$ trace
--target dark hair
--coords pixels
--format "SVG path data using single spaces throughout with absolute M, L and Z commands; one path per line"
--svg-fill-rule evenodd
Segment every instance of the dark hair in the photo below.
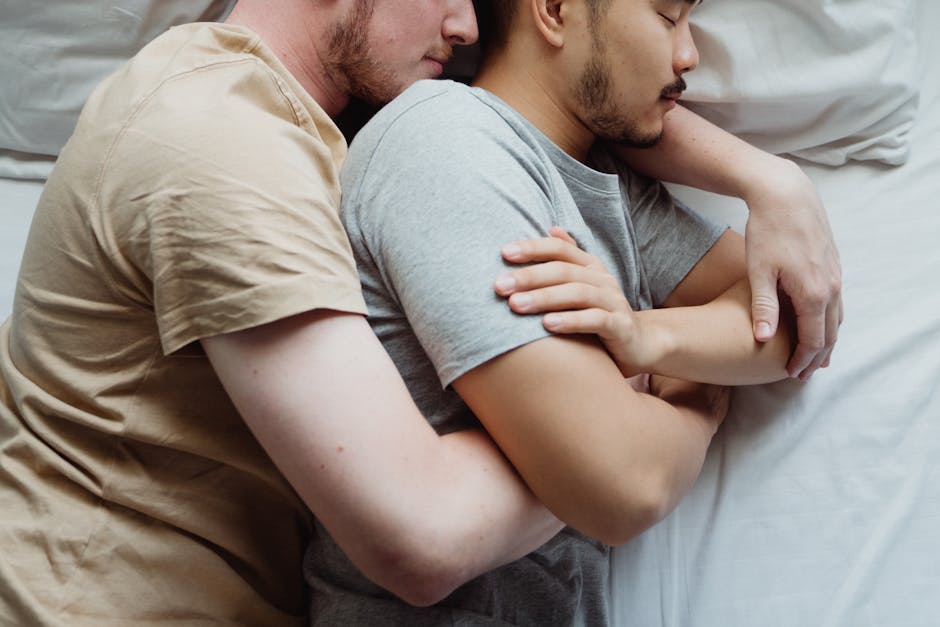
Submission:
M 500 49 L 507 43 L 512 23 L 518 11 L 520 0 L 474 0 L 475 9 L 478 19 L 480 38 L 480 44 L 484 54 Z M 588 8 L 591 28 L 594 31 L 604 10 L 608 8 L 610 0 L 584 0 Z

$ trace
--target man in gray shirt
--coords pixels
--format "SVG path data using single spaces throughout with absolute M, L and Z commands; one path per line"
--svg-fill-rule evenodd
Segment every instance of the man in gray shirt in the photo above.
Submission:
M 419 407 L 439 433 L 485 427 L 535 494 L 570 527 L 529 556 L 472 580 L 430 609 L 404 605 L 359 575 L 323 532 L 309 549 L 305 576 L 317 591 L 313 615 L 324 624 L 453 624 L 604 625 L 607 621 L 607 545 L 625 542 L 664 516 L 694 480 L 711 437 L 725 415 L 727 395 L 719 387 L 684 380 L 731 384 L 784 378 L 791 344 L 785 332 L 759 350 L 752 336 L 741 238 L 675 202 L 660 184 L 625 170 L 596 138 L 640 146 L 655 142 L 696 55 L 687 26 L 691 2 L 573 2 L 494 2 L 493 7 L 516 7 L 503 15 L 504 31 L 489 52 L 474 88 L 451 82 L 419 82 L 377 115 L 352 144 L 343 175 L 343 218 L 355 253 L 374 330 L 398 367 Z M 516 315 L 493 289 L 491 279 L 510 268 L 493 250 L 506 240 L 541 238 L 559 224 L 615 277 L 625 303 L 604 313 L 611 319 L 634 321 L 632 331 L 595 340 L 550 334 L 538 317 Z M 637 372 L 654 372 L 649 388 L 636 391 L 623 376 Z M 616 57 L 602 45 L 600 32 L 615 38 Z M 658 307 L 701 305 L 659 315 Z

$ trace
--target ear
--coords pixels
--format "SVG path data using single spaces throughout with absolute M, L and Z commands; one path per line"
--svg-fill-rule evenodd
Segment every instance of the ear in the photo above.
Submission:
M 567 0 L 530 0 L 529 5 L 537 29 L 551 46 L 561 48 L 564 44 L 564 30 L 563 9 L 567 9 Z

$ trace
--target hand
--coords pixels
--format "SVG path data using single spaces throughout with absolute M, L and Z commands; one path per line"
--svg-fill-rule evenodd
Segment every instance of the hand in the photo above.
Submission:
M 598 258 L 580 249 L 563 228 L 553 226 L 548 237 L 515 242 L 503 248 L 503 258 L 513 263 L 536 263 L 501 276 L 495 282 L 495 293 L 508 298 L 510 309 L 519 314 L 545 313 L 542 323 L 547 330 L 560 334 L 596 334 L 603 343 L 623 374 L 628 377 L 643 372 L 653 359 L 653 344 L 640 330 L 640 323 L 617 281 Z
M 766 341 L 775 335 L 779 321 L 778 287 L 790 298 L 796 316 L 798 344 L 787 366 L 790 376 L 806 380 L 819 368 L 828 366 L 843 318 L 840 261 L 823 205 L 811 180 L 792 162 L 778 159 L 770 176 L 763 177 L 745 197 L 750 213 L 746 230 L 747 265 L 752 294 L 752 317 L 755 340 Z

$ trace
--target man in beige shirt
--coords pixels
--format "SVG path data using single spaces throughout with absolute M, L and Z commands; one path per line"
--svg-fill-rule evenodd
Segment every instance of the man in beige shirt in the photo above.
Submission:
M 366 1 L 240 0 L 226 23 L 181 26 L 160 37 L 95 90 L 42 195 L 21 268 L 13 314 L 0 331 L 0 618 L 3 624 L 301 624 L 307 607 L 299 563 L 312 529 L 311 510 L 366 577 L 413 604 L 432 603 L 479 574 L 523 556 L 556 533 L 563 525 L 535 499 L 485 434 L 473 431 L 438 436 L 417 411 L 399 376 L 369 328 L 352 257 L 337 215 L 339 192 L 337 172 L 347 145 L 333 121 L 352 96 L 383 103 L 417 79 L 437 76 L 454 47 L 477 39 L 470 0 Z M 831 239 L 794 237 L 818 259 L 826 260 Z M 809 206 L 806 221 L 818 220 L 822 208 Z

